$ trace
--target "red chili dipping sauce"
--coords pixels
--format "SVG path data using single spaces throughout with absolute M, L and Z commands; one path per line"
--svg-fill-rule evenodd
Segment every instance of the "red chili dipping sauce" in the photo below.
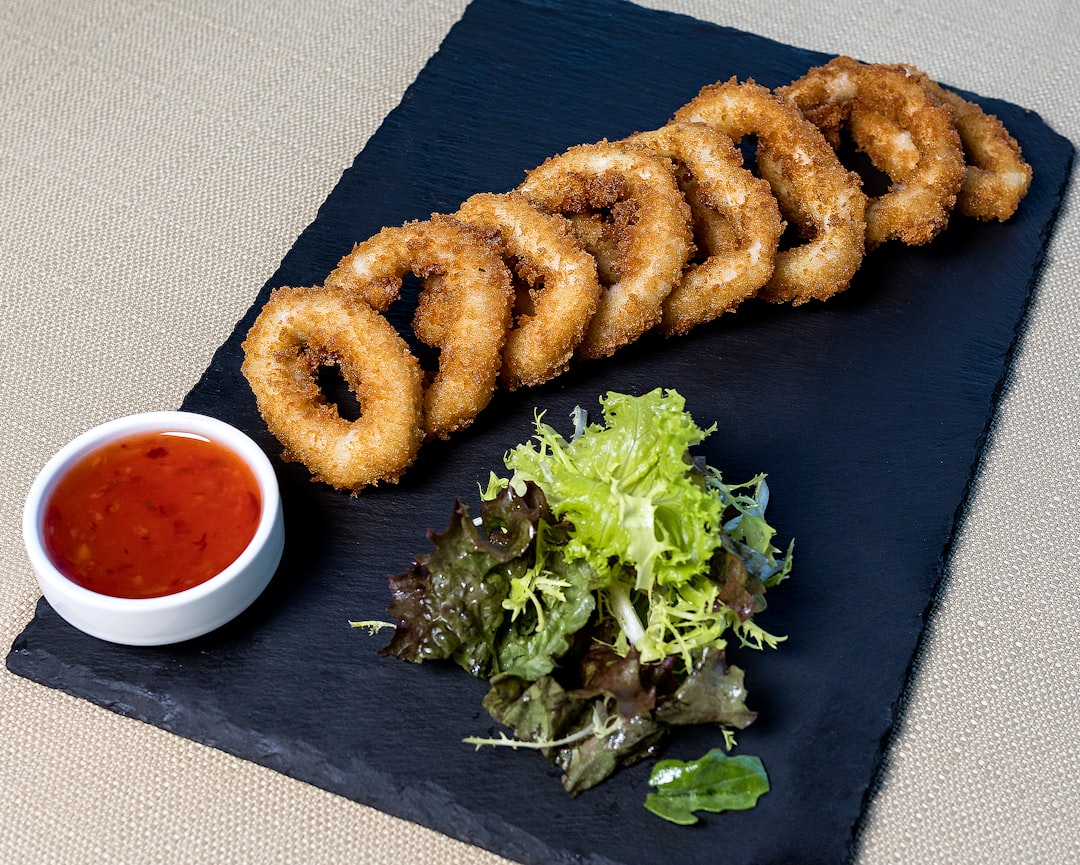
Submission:
M 129 598 L 155 597 L 179 592 L 208 580 L 232 563 L 252 540 L 260 518 L 261 496 L 255 474 L 234 451 L 198 435 L 178 432 L 140 433 L 118 440 L 86 455 L 63 476 L 46 504 L 43 535 L 46 551 L 59 570 L 74 582 L 101 594 Z

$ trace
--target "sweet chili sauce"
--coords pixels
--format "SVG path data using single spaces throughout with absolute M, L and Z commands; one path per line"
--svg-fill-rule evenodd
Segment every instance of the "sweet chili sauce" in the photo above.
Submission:
M 44 520 L 44 542 L 47 553 L 58 569 L 74 582 L 99 593 L 126 598 L 145 598 L 173 594 L 204 582 L 234 562 L 255 534 L 262 506 L 258 483 L 251 469 L 232 450 L 197 434 L 166 431 L 136 434 L 114 441 L 86 455 L 61 479 L 47 502 Z

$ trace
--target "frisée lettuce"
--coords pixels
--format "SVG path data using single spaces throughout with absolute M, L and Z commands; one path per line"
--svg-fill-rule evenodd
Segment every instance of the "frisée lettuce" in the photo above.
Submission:
M 793 555 L 774 546 L 775 530 L 764 520 L 769 491 L 763 475 L 733 486 L 691 450 L 715 429 L 698 427 L 677 391 L 658 389 L 640 396 L 610 393 L 601 398 L 603 423 L 590 423 L 579 408 L 569 440 L 537 416 L 535 436 L 505 454 L 506 477 L 493 474 L 481 495 L 476 516 L 458 499 L 446 531 L 429 533 L 433 548 L 389 581 L 395 633 L 383 653 L 412 661 L 448 658 L 491 684 L 483 703 L 491 717 L 513 733 L 466 740 L 474 744 L 536 749 L 562 770 L 563 785 L 572 795 L 594 786 L 620 767 L 656 754 L 673 728 L 688 724 L 714 724 L 720 727 L 726 748 L 755 715 L 747 706 L 743 670 L 726 662 L 728 639 L 760 649 L 781 642 L 753 621 L 765 608 L 765 593 L 788 576 Z M 745 787 L 751 799 L 705 796 L 710 807 L 751 807 L 763 791 L 759 782 Z M 707 772 L 682 772 L 679 801 L 696 801 L 684 791 Z M 670 820 L 672 806 L 650 808 Z

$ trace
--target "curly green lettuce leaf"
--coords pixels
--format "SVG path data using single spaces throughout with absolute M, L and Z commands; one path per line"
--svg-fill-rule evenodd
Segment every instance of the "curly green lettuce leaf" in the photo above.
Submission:
M 575 526 L 565 555 L 586 560 L 602 575 L 612 571 L 612 552 L 617 554 L 617 567 L 633 569 L 635 589 L 648 592 L 654 585 L 685 581 L 705 569 L 715 547 L 724 504 L 692 473 L 686 452 L 707 435 L 685 410 L 685 401 L 677 392 L 658 389 L 639 397 L 611 392 L 601 399 L 605 425 L 591 424 L 571 442 L 539 420 L 534 441 L 519 445 L 506 456 L 506 466 L 513 471 L 511 486 L 531 480 L 543 488 L 554 511 Z
M 578 412 L 574 437 L 569 441 L 538 417 L 534 438 L 508 452 L 504 461 L 512 474 L 506 485 L 519 490 L 531 483 L 541 486 L 555 515 L 573 528 L 561 554 L 568 560 L 582 559 L 599 575 L 598 604 L 620 625 L 613 642 L 621 653 L 634 648 L 648 664 L 676 655 L 690 668 L 694 653 L 706 647 L 724 648 L 729 628 L 745 645 L 776 645 L 777 639 L 752 623 L 752 615 L 764 608 L 764 589 L 784 578 L 790 567 L 790 553 L 780 562 L 772 540 L 775 532 L 763 517 L 768 494 L 763 475 L 743 485 L 727 486 L 718 471 L 691 457 L 689 451 L 713 430 L 700 428 L 685 410 L 685 401 L 677 392 L 657 389 L 638 397 L 609 392 L 601 399 L 604 423 L 584 425 Z M 487 497 L 504 487 L 494 478 L 489 484 Z
M 662 760 L 654 766 L 648 783 L 657 789 L 646 797 L 645 808 L 658 816 L 680 825 L 689 825 L 698 822 L 696 812 L 704 811 L 717 813 L 728 810 L 744 810 L 755 807 L 758 799 L 770 789 L 768 777 L 759 758 L 752 756 L 729 756 L 721 749 L 714 749 L 695 761 Z

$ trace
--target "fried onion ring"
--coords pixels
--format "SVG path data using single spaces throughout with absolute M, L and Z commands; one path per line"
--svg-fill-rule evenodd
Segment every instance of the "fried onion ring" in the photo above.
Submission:
M 908 67 L 912 73 L 920 75 L 932 98 L 938 102 L 951 106 L 954 112 L 954 125 L 959 135 L 967 163 L 964 180 L 957 198 L 957 209 L 965 215 L 985 221 L 1005 221 L 1013 215 L 1030 188 L 1032 168 L 1023 158 L 1020 146 L 996 116 L 985 113 L 981 107 L 939 84 L 913 67 Z
M 663 127 L 631 136 L 628 142 L 641 144 L 678 164 L 688 175 L 681 185 L 685 192 L 690 186 L 695 235 L 706 256 L 703 262 L 688 264 L 678 285 L 664 301 L 661 328 L 666 335 L 682 334 L 735 308 L 744 300 L 754 295 L 772 276 L 775 255 L 784 224 L 768 183 L 747 170 L 730 137 L 705 124 L 673 122 Z
M 952 106 L 954 126 L 959 136 L 966 162 L 964 179 L 957 196 L 956 209 L 964 215 L 985 221 L 1005 221 L 1013 216 L 1031 186 L 1032 168 L 1023 157 L 1020 146 L 996 116 L 987 114 L 978 106 L 923 75 L 923 83 L 934 101 Z M 888 118 L 872 112 L 852 113 L 850 123 L 853 136 L 866 143 L 867 151 L 879 141 L 886 142 L 876 150 L 875 164 L 880 161 L 882 169 L 892 175 L 894 166 L 897 173 L 911 170 L 914 148 L 904 131 Z M 906 67 L 914 74 L 923 74 L 913 67 Z
M 968 162 L 963 183 L 958 196 L 957 207 L 963 214 L 986 221 L 994 220 L 1005 221 L 1013 215 L 1030 187 L 1032 172 L 1031 166 L 1023 158 L 1019 145 L 996 116 L 986 114 L 981 107 L 927 78 L 927 87 L 934 98 L 953 107 L 955 124 Z
M 384 317 L 363 302 L 326 288 L 286 288 L 275 289 L 242 343 L 245 357 L 241 368 L 255 395 L 258 409 L 272 434 L 284 445 L 284 460 L 302 462 L 317 480 L 353 492 L 381 481 L 396 482 L 403 471 L 412 463 L 423 440 L 422 416 L 423 410 L 422 369 L 404 341 Z M 325 396 L 314 378 L 319 366 L 335 364 L 360 404 L 361 414 L 356 421 L 346 421 Z
M 964 178 L 964 158 L 959 136 L 954 126 L 952 109 L 933 99 L 927 89 L 925 76 L 901 65 L 865 64 L 843 55 L 808 71 L 803 77 L 778 90 L 779 95 L 792 101 L 809 120 L 819 127 L 834 147 L 840 146 L 841 132 L 854 114 L 863 116 L 849 128 L 854 142 L 893 181 L 888 191 L 868 203 L 866 243 L 871 248 L 894 238 L 911 245 L 926 244 L 946 227 Z M 882 136 L 882 126 L 869 115 L 878 115 L 902 132 Z M 886 155 L 893 146 L 900 146 L 903 158 Z
M 565 371 L 596 310 L 600 294 L 596 262 L 573 234 L 569 221 L 560 216 L 541 212 L 521 193 L 512 192 L 504 194 L 479 193 L 467 199 L 453 217 L 493 236 L 510 268 L 520 281 L 513 327 L 507 335 L 500 374 L 501 383 L 510 389 L 538 385 Z
M 542 383 L 563 372 L 574 358 L 605 358 L 657 325 L 668 336 L 684 333 L 753 297 L 795 304 L 827 299 L 847 287 L 868 249 L 893 238 L 912 244 L 926 243 L 946 226 L 951 208 L 984 221 L 1011 218 L 1031 183 L 1031 168 L 999 120 L 909 65 L 866 64 L 841 56 L 774 93 L 750 80 L 708 84 L 663 127 L 622 139 L 572 147 L 525 174 L 524 182 L 510 193 L 473 195 L 454 213 L 381 230 L 342 258 L 322 287 L 276 289 L 246 336 L 242 368 L 268 427 L 284 446 L 284 459 L 304 462 L 314 479 L 355 492 L 371 484 L 397 481 L 426 439 L 444 438 L 472 423 L 500 383 L 511 389 Z M 416 340 L 438 350 L 438 366 L 427 373 L 397 328 L 383 315 L 402 295 L 404 277 L 411 272 L 421 282 L 411 322 Z M 836 153 L 843 131 L 893 183 L 887 193 L 868 201 L 858 174 L 843 167 Z M 336 366 L 361 407 L 358 420 L 348 421 L 323 391 L 317 376 L 321 367 Z M 737 142 L 753 137 L 759 180 L 745 167 Z M 780 250 L 785 218 L 805 241 Z
M 776 254 L 773 276 L 757 295 L 773 302 L 791 302 L 797 305 L 813 299 L 824 300 L 847 287 L 863 258 L 864 248 L 866 199 L 858 176 L 844 168 L 819 130 L 786 101 L 751 80 L 740 83 L 734 79 L 705 86 L 695 98 L 675 112 L 675 122 L 704 123 L 719 129 L 737 142 L 747 135 L 757 137 L 757 158 L 760 174 L 769 182 L 784 217 L 796 225 L 807 242 Z
M 693 248 L 689 207 L 680 192 L 672 163 L 639 145 L 617 144 L 606 141 L 576 146 L 550 158 L 527 174 L 519 189 L 536 205 L 549 212 L 577 216 L 580 225 L 583 219 L 600 223 L 609 209 L 617 227 L 611 237 L 609 272 L 618 279 L 604 285 L 596 311 L 576 352 L 579 357 L 596 358 L 612 355 L 661 321 L 663 301 L 678 282 Z
M 492 398 L 501 365 L 502 353 L 510 323 L 513 300 L 512 281 L 497 246 L 480 232 L 446 216 L 435 215 L 430 219 L 385 229 L 356 246 L 339 263 L 324 285 L 345 292 L 384 312 L 399 297 L 404 276 L 411 272 L 422 278 L 439 275 L 420 292 L 413 320 L 413 332 L 423 343 L 439 349 L 438 369 L 426 384 L 424 396 L 424 428 L 428 438 L 444 438 L 469 425 Z

